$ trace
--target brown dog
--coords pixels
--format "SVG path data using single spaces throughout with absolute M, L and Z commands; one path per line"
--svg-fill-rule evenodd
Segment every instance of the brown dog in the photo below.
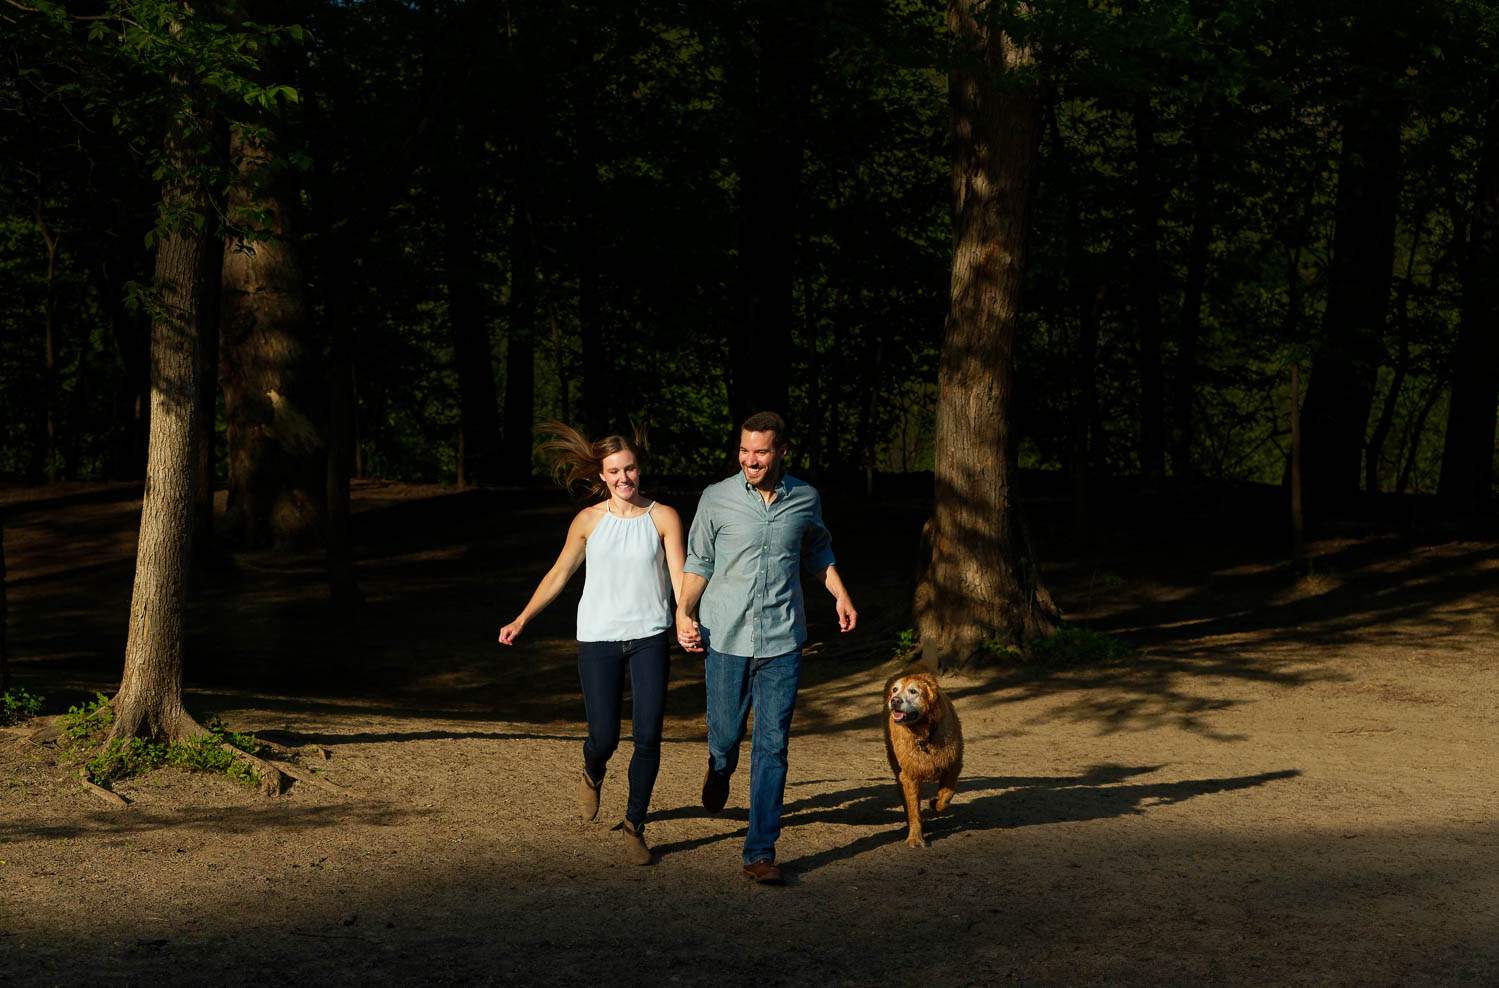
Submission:
M 952 703 L 941 690 L 934 673 L 919 670 L 898 675 L 887 682 L 885 692 L 885 735 L 887 756 L 902 791 L 909 826 L 906 844 L 913 847 L 928 846 L 922 831 L 920 789 L 922 782 L 937 781 L 938 790 L 930 805 L 934 813 L 944 812 L 953 797 L 962 766 L 963 742 L 961 727 Z

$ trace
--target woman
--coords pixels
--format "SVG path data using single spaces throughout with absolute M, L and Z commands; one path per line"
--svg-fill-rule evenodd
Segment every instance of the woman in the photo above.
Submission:
M 626 860 L 643 866 L 653 859 L 644 837 L 645 818 L 658 769 L 668 669 L 668 630 L 674 625 L 673 594 L 680 592 L 685 556 L 684 535 L 679 515 L 672 508 L 641 496 L 639 484 L 643 444 L 616 434 L 590 443 L 580 432 L 556 422 L 542 427 L 555 437 L 540 447 L 552 460 L 554 477 L 566 488 L 581 484 L 605 500 L 581 510 L 572 521 L 562 551 L 518 617 L 499 631 L 499 643 L 512 645 L 529 621 L 556 598 L 580 564 L 587 560 L 584 590 L 578 608 L 579 673 L 588 727 L 578 791 L 579 811 L 586 822 L 596 819 L 607 762 L 617 747 L 625 672 L 628 668 L 632 694 L 633 754 L 629 769 L 629 795 L 625 819 L 613 829 L 624 833 Z

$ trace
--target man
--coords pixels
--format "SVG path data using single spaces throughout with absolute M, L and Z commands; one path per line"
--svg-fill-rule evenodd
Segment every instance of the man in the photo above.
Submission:
M 707 720 L 710 756 L 702 790 L 702 806 L 715 813 L 724 807 L 751 705 L 756 716 L 752 742 L 749 820 L 743 855 L 744 876 L 764 884 L 782 884 L 782 874 L 775 861 L 786 775 L 788 734 L 796 697 L 806 625 L 800 573 L 803 564 L 833 596 L 841 632 L 854 629 L 858 615 L 836 569 L 817 491 L 802 480 L 785 475 L 782 466 L 788 446 L 784 421 L 774 412 L 759 412 L 742 424 L 738 457 L 742 472 L 705 489 L 688 536 L 688 553 L 676 619 L 679 642 L 690 652 L 706 651 Z

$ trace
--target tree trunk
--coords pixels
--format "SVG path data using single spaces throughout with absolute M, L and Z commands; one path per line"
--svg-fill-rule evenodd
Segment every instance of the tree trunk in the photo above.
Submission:
M 198 341 L 206 319 L 214 252 L 223 250 L 221 241 L 188 223 L 159 237 L 155 269 L 156 304 L 151 327 L 151 421 L 146 480 L 122 683 L 112 702 L 115 718 L 110 737 L 124 739 L 139 736 L 170 740 L 200 731 L 181 703 L 187 568 L 191 546 L 199 405 Z M 204 134 L 185 132 L 181 123 L 167 138 L 167 161 L 172 174 L 163 190 L 163 214 L 196 213 L 212 229 L 213 213 L 209 190 L 205 187 L 200 149 Z
M 1476 512 L 1488 505 L 1493 493 L 1496 424 L 1496 406 L 1499 402 L 1499 75 L 1491 75 L 1477 189 L 1464 270 L 1461 323 L 1454 355 L 1453 381 L 1438 493 L 1451 508 L 1464 512 Z
M 595 108 L 600 92 L 598 76 L 593 66 L 598 36 L 591 28 L 591 17 L 585 16 L 580 20 L 579 50 L 577 62 L 580 77 L 576 134 L 578 210 L 576 232 L 576 262 L 579 280 L 580 345 L 582 366 L 583 418 L 590 438 L 610 432 L 611 388 L 608 371 L 610 361 L 602 295 L 602 272 L 599 264 L 597 222 L 601 200 L 599 176 L 599 125 Z
M 4 511 L 0 508 L 0 694 L 5 693 L 10 687 L 8 641 L 8 591 L 5 546 L 5 522 Z
M 739 225 L 738 324 L 731 332 L 729 387 L 730 410 L 734 428 L 749 415 L 762 409 L 788 413 L 793 307 L 793 282 L 803 150 L 800 128 L 806 99 L 806 31 L 793 21 L 791 4 L 776 2 L 761 5 L 747 74 L 754 78 L 739 155 Z
M 1164 396 L 1160 299 L 1160 266 L 1157 243 L 1160 210 L 1156 154 L 1156 117 L 1148 90 L 1136 96 L 1133 112 L 1136 160 L 1135 206 L 1137 239 L 1133 280 L 1137 321 L 1140 369 L 1140 460 L 1142 477 L 1151 488 L 1156 486 L 1164 479 L 1165 460 Z
M 481 146 L 472 118 L 452 121 L 450 146 L 440 160 L 438 193 L 442 215 L 449 318 L 453 335 L 453 352 L 459 392 L 461 454 L 458 463 L 458 485 L 463 486 L 493 482 L 498 472 L 499 438 L 496 394 L 489 327 L 484 314 L 481 266 L 473 226 L 480 211 L 475 170 Z
M 1406 271 L 1399 290 L 1395 316 L 1396 330 L 1399 340 L 1398 354 L 1394 363 L 1394 373 L 1364 453 L 1365 478 L 1364 489 L 1366 493 L 1377 494 L 1380 489 L 1379 477 L 1383 451 L 1395 416 L 1411 363 L 1410 356 L 1411 331 L 1409 316 L 1409 303 L 1414 284 L 1414 271 L 1424 224 L 1424 214 L 1415 228 L 1409 250 Z
M 947 23 L 957 42 L 959 63 L 948 75 L 955 137 L 952 181 L 954 242 L 949 311 L 940 358 L 936 438 L 934 513 L 928 524 L 931 557 L 913 601 L 924 657 L 944 670 L 973 663 L 986 639 L 1021 645 L 1051 632 L 1061 618 L 1040 580 L 1021 518 L 1017 493 L 1018 449 L 1012 426 L 1014 349 L 1024 268 L 1028 190 L 1038 145 L 1042 103 L 1034 81 L 1016 79 L 1015 71 L 1035 64 L 1032 49 L 1017 44 L 986 20 L 991 16 L 980 0 L 949 0 Z
M 219 346 L 223 267 L 223 251 L 212 251 L 205 274 L 205 293 L 201 301 L 202 311 L 198 344 L 198 407 L 197 426 L 199 434 L 195 454 L 193 557 L 195 564 L 202 569 L 214 547 L 214 494 L 217 448 L 216 422 L 219 379 Z
M 1322 339 L 1314 359 L 1303 414 L 1306 508 L 1312 520 L 1335 510 L 1359 489 L 1360 469 L 1378 369 L 1383 353 L 1383 334 L 1390 297 L 1399 193 L 1402 108 L 1392 99 L 1366 98 L 1352 102 L 1343 117 L 1343 137 L 1335 215 L 1335 228 Z
M 230 217 L 253 231 L 253 239 L 225 244 L 223 265 L 221 368 L 227 425 L 229 477 L 226 528 L 238 543 L 247 547 L 302 545 L 318 540 L 322 532 L 325 476 L 322 406 L 320 355 L 309 313 L 296 227 L 297 191 L 289 168 L 277 161 L 272 138 L 260 139 L 250 127 L 236 127 L 231 137 L 231 157 L 240 177 L 230 198 Z
M 38 230 L 43 239 L 47 257 L 44 303 L 44 391 L 42 408 L 44 444 L 42 452 L 42 473 L 47 483 L 57 481 L 58 383 L 58 345 L 56 283 L 59 237 L 50 231 L 43 208 L 39 202 L 34 213 Z
M 1199 108 L 1193 131 L 1194 158 L 1192 227 L 1189 235 L 1187 265 L 1178 335 L 1178 350 L 1173 391 L 1173 436 L 1172 471 L 1177 476 L 1194 476 L 1197 472 L 1193 456 L 1195 441 L 1195 405 L 1197 370 L 1197 356 L 1202 330 L 1202 314 L 1213 226 L 1214 203 L 1213 158 L 1208 143 L 1213 127 L 1211 116 L 1205 109 Z
M 531 478 L 534 430 L 535 379 L 535 341 L 538 306 L 537 250 L 531 216 L 524 205 L 517 205 L 512 222 L 511 241 L 511 280 L 509 321 L 507 329 L 506 382 L 504 401 L 504 477 L 512 483 L 524 483 Z

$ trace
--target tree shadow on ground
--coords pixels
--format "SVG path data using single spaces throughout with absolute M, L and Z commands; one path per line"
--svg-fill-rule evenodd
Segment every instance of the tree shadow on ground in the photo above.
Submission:
M 430 815 L 430 811 L 400 807 L 384 803 L 363 802 L 302 806 L 274 803 L 249 812 L 233 808 L 157 810 L 133 805 L 127 812 L 104 809 L 76 815 L 66 824 L 11 822 L 0 823 L 0 840 L 70 839 L 90 835 L 125 836 L 167 829 L 222 835 L 257 833 L 273 827 L 298 832 L 345 827 L 350 825 L 397 826 L 423 816 Z
M 924 834 L 933 844 L 959 834 L 1064 822 L 1078 822 L 1144 814 L 1150 808 L 1178 803 L 1201 796 L 1247 789 L 1300 776 L 1300 770 L 1290 769 L 1239 777 L 1185 780 L 1175 782 L 1120 784 L 1125 780 L 1158 771 L 1162 766 L 1127 766 L 1100 763 L 1078 776 L 1038 777 L 987 776 L 961 779 L 953 806 L 942 816 L 925 815 Z M 784 804 L 782 829 L 817 823 L 856 826 L 888 825 L 888 829 L 860 837 L 847 844 L 786 862 L 791 873 L 804 873 L 905 840 L 907 829 L 899 791 L 893 780 L 880 784 L 862 785 L 792 800 Z M 731 831 L 658 846 L 656 850 L 661 857 L 747 836 L 746 826 Z M 686 819 L 710 816 L 702 808 L 689 806 L 653 814 L 657 820 Z M 736 808 L 718 816 L 747 824 L 747 809 Z

